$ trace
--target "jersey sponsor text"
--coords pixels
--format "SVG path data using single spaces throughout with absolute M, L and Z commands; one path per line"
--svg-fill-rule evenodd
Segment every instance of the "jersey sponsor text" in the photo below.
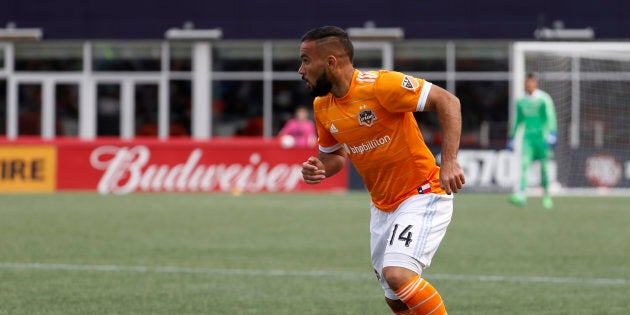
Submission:
M 366 142 L 361 144 L 362 145 L 348 147 L 351 151 L 347 153 L 359 154 L 362 154 L 367 151 L 375 149 L 382 145 L 383 145 L 391 141 L 391 137 L 388 135 L 384 136 L 384 137 Z

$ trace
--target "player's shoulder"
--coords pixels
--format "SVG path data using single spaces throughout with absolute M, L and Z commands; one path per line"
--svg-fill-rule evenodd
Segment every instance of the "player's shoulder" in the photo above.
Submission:
M 377 76 L 377 81 L 388 81 L 386 82 L 393 81 L 398 81 L 408 75 L 401 72 L 388 70 L 380 70 L 376 72 L 374 72 Z
M 535 91 L 537 92 L 536 97 L 541 100 L 543 101 L 543 103 L 549 104 L 553 105 L 553 101 L 550 95 L 550 94 L 545 91 L 539 89 Z
M 550 98 L 550 95 L 545 91 L 540 89 L 536 89 L 532 94 L 533 97 L 536 98 L 540 99 L 543 98 Z
M 407 74 L 397 71 L 381 70 L 376 73 L 377 75 L 375 82 L 375 89 L 381 89 L 390 90 L 393 88 L 401 88 L 407 90 L 416 91 L 422 84 L 422 79 L 419 79 Z

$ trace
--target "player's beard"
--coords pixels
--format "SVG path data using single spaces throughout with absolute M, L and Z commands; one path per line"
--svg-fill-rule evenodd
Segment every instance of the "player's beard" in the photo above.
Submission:
M 314 85 L 311 86 L 310 93 L 311 95 L 316 97 L 328 95 L 327 94 L 331 91 L 332 87 L 332 83 L 327 77 L 325 71 L 321 76 L 317 78 Z

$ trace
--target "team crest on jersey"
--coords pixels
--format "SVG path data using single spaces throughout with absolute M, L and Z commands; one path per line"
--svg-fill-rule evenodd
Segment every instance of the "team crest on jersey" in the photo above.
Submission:
M 371 109 L 368 109 L 361 111 L 358 116 L 359 122 L 360 125 L 364 125 L 368 127 L 372 127 L 373 123 L 377 118 L 373 111 Z
M 419 83 L 418 80 L 412 77 L 405 75 L 401 84 L 402 87 L 404 88 L 415 92 L 418 87 L 419 87 Z

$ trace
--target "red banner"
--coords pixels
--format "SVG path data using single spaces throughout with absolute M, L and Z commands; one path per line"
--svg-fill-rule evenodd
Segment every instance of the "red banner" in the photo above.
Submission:
M 198 141 L 187 139 L 162 141 L 155 139 L 138 139 L 130 141 L 115 139 L 103 139 L 88 141 L 63 139 L 45 142 L 47 146 L 54 145 L 57 149 L 56 190 L 94 190 L 104 194 L 123 194 L 135 192 L 220 192 L 243 193 L 311 191 L 346 191 L 348 184 L 348 172 L 345 170 L 318 185 L 307 185 L 301 178 L 301 164 L 308 156 L 317 154 L 316 148 L 295 148 L 285 149 L 275 140 L 266 140 L 259 138 L 230 138 L 207 141 Z M 30 146 L 36 145 L 36 140 L 27 141 L 9 142 L 13 145 L 26 144 Z M 0 147 L 9 143 L 3 140 Z

